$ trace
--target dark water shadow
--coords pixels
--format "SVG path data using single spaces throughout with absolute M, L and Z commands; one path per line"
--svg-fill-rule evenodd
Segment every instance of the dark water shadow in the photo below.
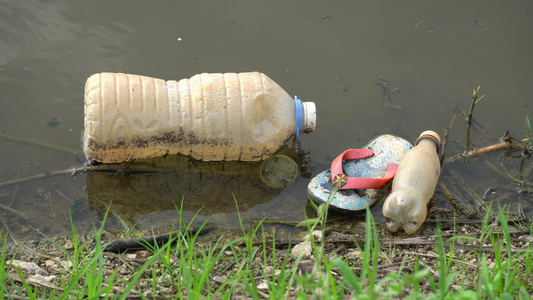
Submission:
M 308 155 L 298 152 L 294 144 L 290 147 L 286 146 L 278 152 L 297 164 L 299 168 L 294 182 L 287 181 L 285 186 L 281 188 L 273 187 L 260 176 L 263 162 L 202 162 L 194 161 L 185 156 L 173 155 L 144 161 L 140 161 L 127 165 L 122 172 L 112 174 L 106 173 L 93 173 L 88 175 L 86 189 L 89 207 L 102 217 L 108 207 L 117 224 L 116 230 L 125 230 L 133 228 L 147 232 L 166 229 L 171 226 L 178 226 L 179 210 L 186 222 L 194 220 L 201 223 L 209 220 L 211 224 L 224 230 L 240 228 L 238 209 L 245 224 L 263 219 L 297 222 L 302 220 L 306 201 L 305 194 L 297 198 L 287 194 L 292 188 L 306 184 L 301 175 L 308 176 Z M 150 174 L 133 174 L 131 170 L 148 167 L 155 170 L 172 171 Z

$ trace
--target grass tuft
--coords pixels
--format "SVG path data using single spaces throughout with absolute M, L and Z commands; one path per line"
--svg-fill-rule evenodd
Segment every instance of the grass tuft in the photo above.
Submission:
M 229 239 L 223 235 L 205 244 L 199 233 L 190 231 L 194 219 L 188 223 L 182 218 L 181 207 L 175 207 L 179 213 L 179 221 L 167 242 L 148 247 L 146 259 L 128 258 L 130 254 L 112 255 L 104 251 L 107 245 L 103 236 L 106 214 L 100 227 L 93 230 L 94 245 L 80 238 L 72 221 L 72 249 L 67 250 L 52 240 L 48 239 L 66 261 L 67 268 L 57 272 L 51 280 L 56 289 L 37 284 L 33 275 L 13 264 L 14 259 L 19 253 L 7 253 L 7 238 L 4 238 L 0 265 L 0 293 L 4 298 L 41 299 L 75 298 L 80 299 L 125 299 L 131 296 L 149 299 L 160 297 L 182 299 L 188 298 L 227 299 L 243 296 L 252 298 L 291 299 L 317 298 L 322 299 L 354 298 L 359 299 L 389 299 L 394 298 L 425 299 L 529 299 L 533 291 L 533 257 L 532 242 L 525 243 L 519 252 L 513 245 L 518 241 L 508 222 L 508 214 L 500 208 L 496 224 L 489 224 L 489 216 L 484 220 L 477 237 L 445 234 L 437 224 L 434 244 L 429 251 L 420 251 L 415 247 L 395 247 L 386 258 L 383 250 L 391 245 L 380 243 L 379 229 L 368 209 L 366 215 L 364 244 L 340 247 L 326 238 L 327 204 L 316 206 L 317 216 L 300 224 L 306 227 L 305 237 L 297 243 L 310 243 L 313 255 L 307 257 L 302 253 L 290 254 L 295 245 L 281 246 L 275 236 L 267 237 L 262 221 L 246 229 L 236 202 L 240 223 L 240 236 Z M 361 253 L 357 259 L 348 259 L 348 251 Z M 112 269 L 107 266 L 111 260 L 117 262 L 120 266 Z M 523 238 L 531 240 L 533 228 Z

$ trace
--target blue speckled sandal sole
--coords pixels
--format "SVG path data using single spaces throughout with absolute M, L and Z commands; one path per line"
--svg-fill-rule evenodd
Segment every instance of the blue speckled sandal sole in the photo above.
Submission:
M 382 135 L 373 139 L 366 145 L 362 148 L 373 150 L 374 155 L 368 158 L 357 160 L 352 160 L 343 162 L 343 168 L 346 175 L 351 177 L 380 178 L 384 176 L 390 164 L 394 163 L 399 164 L 400 160 L 404 153 L 413 147 L 411 143 L 402 138 L 391 135 Z M 389 188 L 390 184 L 387 184 L 378 189 L 363 189 L 341 190 L 337 191 L 330 203 L 330 206 L 341 210 L 350 211 L 357 211 L 362 210 L 372 205 L 385 195 Z M 308 196 L 318 203 L 327 203 L 332 191 L 331 178 L 330 170 L 326 170 L 313 178 L 308 185 Z

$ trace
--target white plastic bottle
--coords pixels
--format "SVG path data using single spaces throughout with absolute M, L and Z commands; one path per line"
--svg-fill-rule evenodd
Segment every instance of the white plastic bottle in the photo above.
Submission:
M 391 193 L 386 199 L 383 208 L 383 214 L 387 219 L 387 226 L 392 232 L 396 232 L 402 227 L 408 235 L 417 231 L 427 216 L 427 204 L 433 195 L 441 170 L 438 155 L 440 144 L 440 137 L 435 131 L 424 131 L 419 137 L 414 148 L 405 153 L 401 160 L 396 174 L 393 180 Z
M 184 154 L 198 160 L 209 161 L 255 161 L 264 159 L 276 152 L 294 133 L 314 131 L 316 121 L 316 109 L 313 102 L 303 102 L 290 96 L 277 84 L 264 74 L 256 72 L 249 73 L 201 74 L 179 81 L 158 79 L 144 76 L 118 73 L 97 73 L 88 78 L 85 87 L 84 151 L 89 160 L 104 163 L 117 163 L 160 156 L 168 154 Z

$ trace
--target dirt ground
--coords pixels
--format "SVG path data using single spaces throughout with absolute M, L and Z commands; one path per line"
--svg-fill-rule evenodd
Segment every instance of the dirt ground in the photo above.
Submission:
M 14 244 L 9 244 L 6 249 L 6 260 L 12 260 L 23 271 L 27 282 L 42 289 L 55 290 L 61 295 L 61 278 L 72 268 L 60 246 L 72 255 L 74 246 L 70 237 L 58 237 L 53 240 L 27 241 L 20 247 Z M 435 223 L 426 223 L 416 235 L 410 236 L 399 234 L 392 234 L 387 230 L 378 226 L 378 232 L 381 249 L 378 260 L 377 270 L 378 276 L 377 281 L 392 272 L 412 272 L 417 259 L 424 263 L 437 280 L 437 250 L 435 246 Z M 454 265 L 461 272 L 452 284 L 452 289 L 474 289 L 476 285 L 476 274 L 480 265 L 479 257 L 476 253 L 480 251 L 486 253 L 489 268 L 494 259 L 494 249 L 488 244 L 480 245 L 477 239 L 448 241 L 449 236 L 458 235 L 480 237 L 480 223 L 462 224 L 454 224 L 442 224 L 442 235 L 447 252 L 453 244 L 452 269 Z M 279 272 L 273 268 L 272 253 L 272 238 L 275 237 L 276 244 L 275 255 L 278 265 L 283 264 L 287 256 L 285 269 L 290 269 L 297 261 L 289 251 L 303 243 L 307 230 L 280 230 L 272 229 L 263 231 L 264 236 L 257 235 L 255 245 L 260 246 L 250 267 L 258 284 L 258 293 L 263 297 L 268 297 L 264 275 L 276 276 Z M 340 258 L 348 262 L 357 276 L 363 264 L 361 250 L 364 246 L 364 224 L 360 226 L 337 228 L 334 224 L 325 231 L 324 255 L 327 259 Z M 119 294 L 139 269 L 150 257 L 151 253 L 144 249 L 136 249 L 120 254 L 112 252 L 104 252 L 104 275 L 109 276 L 113 270 L 118 270 L 113 293 Z M 137 286 L 130 294 L 133 298 L 144 296 L 160 299 L 186 293 L 170 285 L 160 285 L 157 290 L 152 289 L 152 272 L 145 272 Z M 234 259 L 221 259 L 216 264 L 210 275 L 210 287 L 214 290 L 227 280 L 231 279 L 239 268 Z M 206 248 L 222 237 L 223 244 L 242 237 L 242 233 L 234 232 L 209 232 L 199 236 L 196 242 L 199 249 Z M 523 231 L 510 225 L 512 244 L 512 252 L 518 252 L 528 248 L 533 241 L 530 231 Z M 303 256 L 298 265 L 298 273 L 312 272 L 315 267 L 315 255 L 303 251 Z M 95 239 L 91 236 L 80 236 L 80 242 L 86 243 L 88 251 L 94 249 Z M 7 274 L 17 286 L 22 284 L 13 265 Z M 234 294 L 246 299 L 249 295 L 243 286 L 237 285 Z M 428 281 L 421 283 L 420 290 L 425 293 L 433 292 Z M 14 298 L 21 296 L 9 282 L 6 287 Z M 108 234 L 103 234 L 102 243 L 106 243 L 114 238 Z M 233 258 L 235 254 L 225 249 L 223 257 Z M 263 240 L 266 240 L 266 256 L 264 256 Z M 408 294 L 411 287 L 405 287 L 404 295 Z M 236 246 L 245 249 L 244 241 Z M 270 261 L 264 262 L 264 257 L 268 257 Z M 317 240 L 321 239 L 321 233 L 318 233 Z M 340 279 L 340 273 L 333 275 Z

